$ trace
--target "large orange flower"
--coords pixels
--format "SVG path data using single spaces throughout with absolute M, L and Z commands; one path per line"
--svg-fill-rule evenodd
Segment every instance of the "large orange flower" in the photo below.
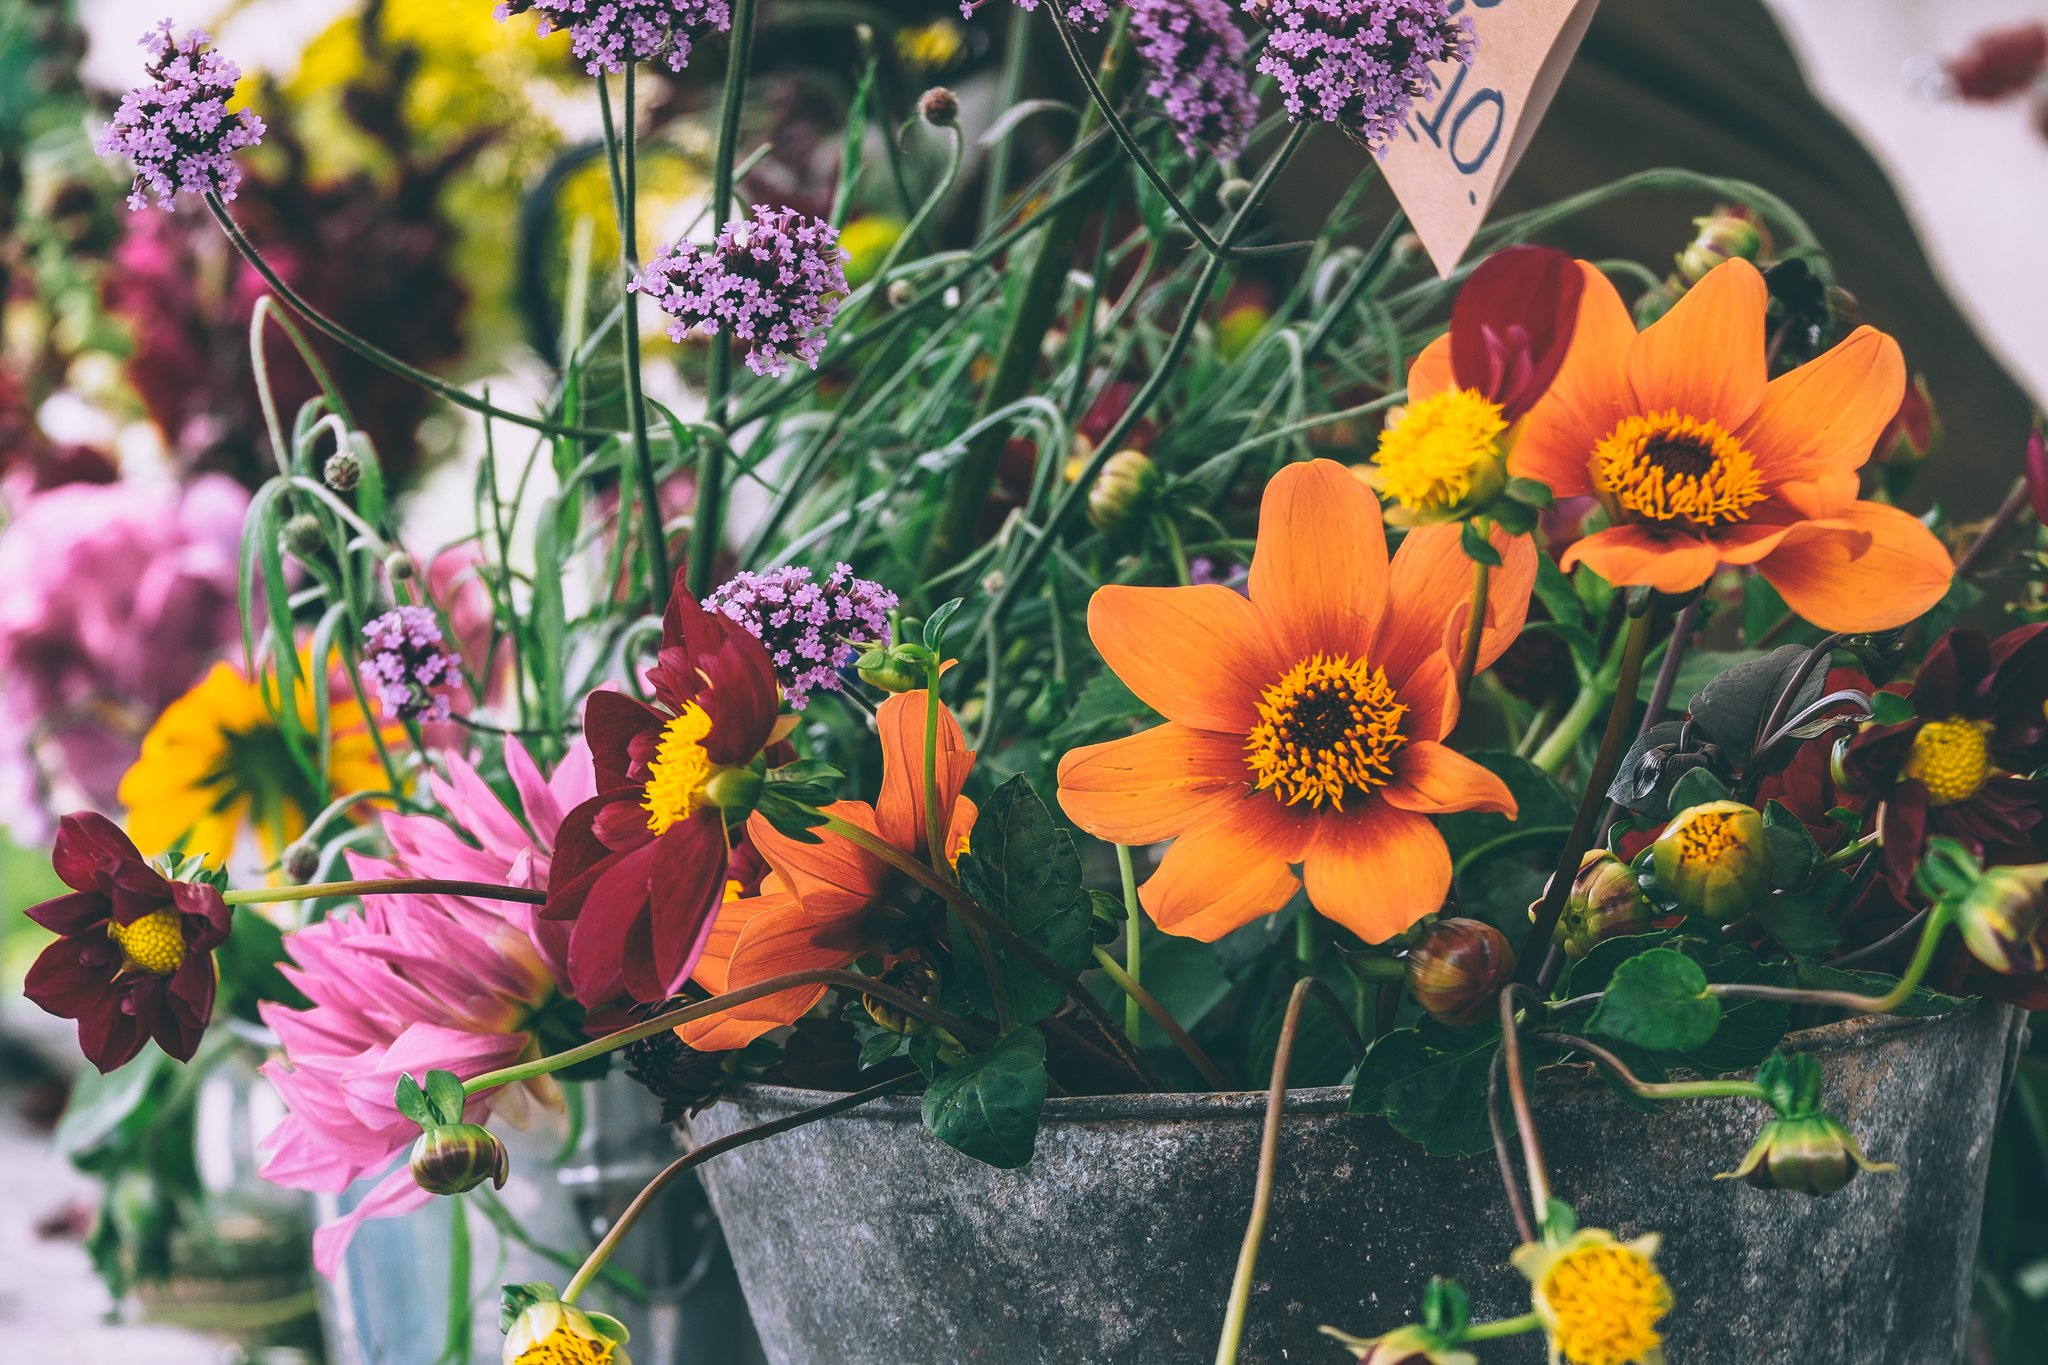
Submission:
M 1470 610 L 1471 569 L 1455 525 L 1412 530 L 1389 563 L 1378 502 L 1364 484 L 1338 464 L 1321 460 L 1282 469 L 1266 489 L 1247 598 L 1219 585 L 1173 588 L 1104 587 L 1090 601 L 1089 632 L 1110 668 L 1169 722 L 1134 736 L 1073 751 L 1059 765 L 1059 802 L 1077 824 L 1101 838 L 1128 845 L 1177 840 L 1139 892 L 1145 909 L 1165 931 L 1209 941 L 1284 906 L 1304 881 L 1316 910 L 1377 943 L 1442 906 L 1452 876 L 1448 851 L 1428 815 L 1465 810 L 1516 811 L 1513 797 L 1498 777 L 1440 743 L 1457 719 L 1456 663 Z M 1490 664 L 1521 631 L 1534 579 L 1536 554 L 1529 540 L 1493 532 L 1504 562 L 1494 573 L 1479 660 Z
M 1755 566 L 1802 618 L 1827 631 L 1866 631 L 1901 625 L 1933 607 L 1949 586 L 1953 564 L 1940 542 L 1911 516 L 1894 507 L 1858 500 L 1859 471 L 1900 402 L 1906 377 L 1900 350 L 1891 337 L 1865 326 L 1818 358 L 1774 380 L 1767 380 L 1765 281 L 1749 262 L 1733 259 L 1712 270 L 1662 318 L 1638 335 L 1619 295 L 1597 268 L 1580 261 L 1586 279 L 1571 349 L 1544 399 L 1532 410 L 1510 458 L 1510 473 L 1542 482 L 1558 497 L 1595 494 L 1609 514 L 1611 526 L 1573 544 L 1561 561 L 1566 570 L 1581 561 L 1612 582 L 1680 593 L 1704 584 L 1722 564 Z M 1441 359 L 1410 380 L 1436 385 Z
M 781 834 L 757 814 L 749 820 L 748 837 L 770 867 L 760 895 L 731 901 L 721 909 L 693 979 L 716 994 L 800 970 L 846 967 L 867 954 L 897 955 L 920 938 L 920 927 L 913 919 L 920 889 L 875 855 L 832 833 L 822 832 L 818 843 L 802 843 Z M 919 859 L 926 857 L 926 806 L 923 785 L 927 692 L 915 691 L 889 697 L 879 708 L 878 725 L 883 751 L 882 785 L 876 805 L 842 800 L 823 809 Z M 775 1028 L 796 1022 L 830 989 L 821 985 L 782 991 L 676 1029 L 686 1044 L 705 1052 L 737 1049 Z M 957 856 L 976 820 L 976 804 L 960 795 L 975 761 L 955 717 L 941 709 L 936 773 L 939 804 L 948 811 L 947 856 Z

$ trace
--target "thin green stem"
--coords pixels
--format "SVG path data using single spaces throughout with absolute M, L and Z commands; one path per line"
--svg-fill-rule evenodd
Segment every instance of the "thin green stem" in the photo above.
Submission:
M 1127 996 L 1127 1004 L 1133 1011 L 1140 1010 L 1149 1015 L 1214 1090 L 1225 1091 L 1232 1088 L 1232 1081 L 1216 1062 L 1201 1048 L 1162 1004 L 1133 979 L 1107 950 L 1098 945 L 1093 951 L 1097 964 Z M 1138 1041 L 1133 1031 L 1132 1042 Z
M 1938 901 L 1926 918 L 1915 954 L 1901 978 L 1889 991 L 1877 996 L 1845 991 L 1820 991 L 1737 983 L 1716 983 L 1707 987 L 1710 993 L 1721 997 L 1757 999 L 1838 1008 L 1862 1014 L 1886 1014 L 1905 1004 L 1919 986 L 1937 955 L 1940 940 L 1949 922 L 1949 913 L 1942 902 Z
M 1542 1319 L 1533 1311 L 1516 1317 L 1468 1325 L 1460 1340 L 1464 1342 L 1495 1340 L 1542 1329 Z
M 1732 1079 L 1652 1083 L 1639 1079 L 1618 1056 L 1586 1039 L 1563 1033 L 1540 1033 L 1531 1036 L 1536 1041 L 1581 1052 L 1609 1071 L 1615 1079 L 1632 1093 L 1643 1098 L 1662 1101 L 1725 1098 L 1744 1098 L 1768 1101 L 1768 1093 L 1755 1082 Z
M 1125 972 L 1131 984 L 1126 1002 L 1125 1023 L 1126 1035 L 1134 1045 L 1139 1043 L 1142 1011 L 1135 989 L 1142 981 L 1141 952 L 1143 914 L 1136 887 L 1133 858 L 1130 849 L 1118 843 L 1115 847 L 1123 901 L 1126 912 Z
M 390 878 L 317 883 L 291 887 L 254 887 L 224 891 L 222 901 L 231 906 L 280 903 L 389 894 L 449 895 L 533 904 L 545 904 L 548 894 L 542 889 L 513 887 L 489 882 L 415 878 Z
M 1547 1168 L 1527 1091 L 1526 1077 L 1522 1065 L 1515 1001 L 1518 988 L 1511 986 L 1500 993 L 1501 1050 L 1508 1079 L 1510 1100 L 1520 1141 L 1533 1218 L 1539 1230 L 1546 1228 L 1549 1220 L 1550 1193 Z
M 625 290 L 621 335 L 624 382 L 632 456 L 641 511 L 653 610 L 661 611 L 671 587 L 665 535 L 642 388 L 641 338 L 638 323 L 639 292 L 630 286 L 638 274 L 635 65 L 628 61 L 624 71 L 622 124 L 615 127 L 608 77 L 597 76 L 603 132 L 614 193 L 615 214 L 621 243 L 621 264 Z
M 453 1220 L 447 1252 L 447 1266 L 449 1281 L 447 1318 L 441 1360 L 449 1365 L 458 1365 L 471 1359 L 472 1351 L 471 1335 L 473 1323 L 471 1288 L 472 1243 L 468 1223 L 468 1210 L 466 1201 L 451 1199 Z
M 1476 673 L 1487 613 L 1490 581 L 1490 567 L 1485 561 L 1474 561 L 1471 610 L 1465 633 L 1456 682 L 1457 695 L 1461 705 L 1468 699 L 1472 680 Z
M 952 879 L 945 842 L 951 812 L 940 808 L 937 774 L 940 709 L 940 665 L 935 661 L 927 667 L 926 689 L 927 699 L 922 775 L 925 811 L 926 854 L 934 874 L 943 879 Z M 995 1009 L 1000 1031 L 1006 1035 L 1015 1029 L 1016 1023 L 1006 983 L 986 935 L 977 924 L 961 921 L 981 965 Z

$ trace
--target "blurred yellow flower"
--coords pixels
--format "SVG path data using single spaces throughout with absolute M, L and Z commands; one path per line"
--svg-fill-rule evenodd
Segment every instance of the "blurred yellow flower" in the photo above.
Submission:
M 1654 1233 L 1624 1244 L 1604 1229 L 1580 1229 L 1558 1245 L 1524 1244 L 1510 1258 L 1532 1285 L 1532 1304 L 1549 1340 L 1552 1365 L 1562 1360 L 1574 1365 L 1663 1365 L 1662 1339 L 1655 1326 L 1673 1305 L 1672 1290 L 1652 1262 L 1661 1240 Z

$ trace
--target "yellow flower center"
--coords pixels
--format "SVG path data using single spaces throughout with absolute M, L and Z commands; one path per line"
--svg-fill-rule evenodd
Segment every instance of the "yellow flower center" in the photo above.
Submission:
M 1674 410 L 1655 414 L 1628 416 L 1596 446 L 1593 456 L 1597 487 L 1615 503 L 1641 519 L 1658 522 L 1685 521 L 1700 528 L 1748 520 L 1748 509 L 1766 497 L 1753 454 L 1714 420 L 1682 416 Z
M 1931 805 L 1944 806 L 1965 802 L 1978 795 L 1993 773 L 1988 744 L 1991 725 L 1958 717 L 1923 724 L 1916 735 L 1904 767 L 1904 775 L 1920 782 L 1928 793 Z
M 657 836 L 666 832 L 674 823 L 689 817 L 695 808 L 712 765 L 701 743 L 711 731 L 711 719 L 701 706 L 687 702 L 679 715 L 666 722 L 649 772 L 641 807 L 648 812 L 647 828 Z
M 1573 1365 L 1630 1365 L 1660 1346 L 1662 1340 L 1654 1325 L 1672 1306 L 1670 1287 L 1644 1256 L 1624 1246 L 1600 1244 L 1584 1246 L 1560 1256 L 1543 1281 L 1543 1294 L 1556 1318 L 1553 1334 L 1557 1347 Z
M 614 1358 L 615 1343 L 607 1338 L 573 1332 L 559 1325 L 545 1338 L 524 1350 L 515 1359 L 515 1365 L 608 1365 Z
M 158 977 L 173 975 L 183 963 L 186 949 L 183 933 L 182 916 L 174 910 L 162 909 L 150 913 L 125 926 L 110 919 L 108 926 L 109 937 L 122 951 L 128 969 Z
M 1305 801 L 1318 808 L 1327 800 L 1340 811 L 1345 794 L 1367 794 L 1391 780 L 1393 756 L 1405 741 L 1399 724 L 1409 708 L 1397 698 L 1382 669 L 1371 668 L 1364 660 L 1318 654 L 1297 665 L 1264 692 L 1258 705 L 1259 720 L 1246 739 L 1246 760 L 1258 790 L 1271 790 L 1289 806 Z
M 1488 466 L 1501 460 L 1500 438 L 1508 427 L 1500 407 L 1472 389 L 1454 388 L 1410 404 L 1401 418 L 1382 432 L 1375 458 L 1381 490 L 1407 511 L 1438 514 L 1459 505 L 1469 497 Z
M 1745 851 L 1745 844 L 1736 826 L 1736 818 L 1733 814 L 1711 811 L 1696 811 L 1679 830 L 1680 863 L 1687 866 L 1715 863 L 1731 852 L 1739 853 Z

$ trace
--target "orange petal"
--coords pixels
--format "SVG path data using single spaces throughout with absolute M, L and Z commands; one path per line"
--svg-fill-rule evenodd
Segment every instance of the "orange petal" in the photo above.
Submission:
M 1391 806 L 1422 814 L 1437 814 L 1461 811 L 1493 811 L 1515 817 L 1518 805 L 1505 783 L 1494 773 L 1443 744 L 1426 740 L 1409 740 L 1394 757 L 1395 780 L 1378 794 Z
M 1648 413 L 1674 410 L 1681 415 L 1715 420 L 1732 432 L 1750 419 L 1761 403 L 1766 385 L 1765 318 L 1768 296 L 1761 274 L 1747 260 L 1733 259 L 1714 268 L 1657 321 L 1639 335 L 1628 353 L 1628 377 L 1641 411 Z
M 1768 383 L 1757 412 L 1737 435 L 1754 453 L 1766 481 L 1812 480 L 1859 470 L 1872 454 L 1874 444 L 1898 408 L 1905 386 L 1905 368 L 1900 348 L 1892 338 L 1865 325 L 1823 355 Z
M 1782 482 L 1771 490 L 1771 503 L 1776 505 L 1770 519 L 1781 521 L 1809 521 L 1837 517 L 1857 501 L 1860 490 L 1860 477 L 1855 471 L 1836 474 L 1826 474 L 1811 480 Z
M 872 855 L 841 837 L 822 832 L 817 843 L 803 843 L 779 832 L 758 813 L 748 820 L 748 839 L 799 899 L 807 899 L 834 892 L 865 902 L 882 888 L 887 878 L 887 867 Z M 879 837 L 874 810 L 863 802 L 841 801 L 825 806 L 823 810 Z
M 792 896 L 769 895 L 731 903 L 721 914 L 712 934 L 720 936 L 734 907 L 751 906 L 739 923 L 732 955 L 714 975 L 724 979 L 716 982 L 699 976 L 703 983 L 721 993 L 790 973 L 814 968 L 843 966 L 852 959 L 841 949 L 819 947 L 813 940 L 815 928 Z M 819 985 L 796 987 L 738 1005 L 713 1016 L 677 1027 L 676 1033 L 690 1046 L 706 1052 L 738 1049 L 775 1028 L 795 1022 L 819 1001 L 830 988 Z
M 1290 866 L 1306 842 L 1309 817 L 1294 813 L 1269 796 L 1258 796 L 1241 802 L 1186 832 L 1169 848 L 1155 873 L 1140 887 L 1141 904 L 1161 931 L 1209 942 L 1284 906 L 1300 885 Z
M 1565 360 L 1545 396 L 1529 411 L 1509 455 L 1509 473 L 1542 482 L 1559 498 L 1593 492 L 1590 468 L 1593 448 L 1626 416 L 1637 410 L 1627 376 L 1627 357 L 1637 335 L 1629 310 L 1607 278 L 1589 262 L 1578 262 L 1585 281 L 1573 338 Z
M 1449 334 L 1445 333 L 1428 344 L 1411 365 L 1408 373 L 1407 402 L 1414 403 L 1450 389 L 1455 385 L 1451 359 L 1451 344 Z
M 1615 586 L 1647 585 L 1668 593 L 1681 593 L 1700 586 L 1711 577 L 1721 558 L 1715 544 L 1686 535 L 1662 539 L 1635 525 L 1614 526 L 1573 543 L 1560 559 L 1560 568 L 1567 572 L 1581 562 Z
M 1369 943 L 1384 942 L 1442 906 L 1451 884 L 1452 864 L 1444 840 L 1426 817 L 1379 802 L 1368 802 L 1357 811 L 1318 822 L 1313 842 L 1304 859 L 1303 877 L 1316 911 L 1352 930 Z
M 1244 733 L 1255 723 L 1257 699 L 1283 672 L 1279 650 L 1250 601 L 1220 584 L 1177 588 L 1104 587 L 1093 594 L 1087 615 L 1091 639 L 1111 670 L 1142 699 L 1161 715 L 1199 728 Z
M 1287 466 L 1269 481 L 1263 499 L 1249 583 L 1250 597 L 1291 663 L 1316 651 L 1355 656 L 1363 654 L 1386 605 L 1388 559 L 1378 498 L 1348 469 L 1332 460 L 1316 460 Z M 1193 721 L 1192 716 L 1172 715 L 1173 719 Z
M 1242 738 L 1195 730 L 1170 722 L 1138 734 L 1071 751 L 1059 762 L 1058 801 L 1070 819 L 1096 837 L 1126 845 L 1143 845 L 1175 837 L 1225 806 L 1235 806 L 1244 798 L 1248 785 Z
M 888 697 L 877 710 L 877 727 L 883 754 L 882 783 L 876 806 L 877 827 L 883 839 L 897 848 L 921 854 L 926 846 L 924 774 L 929 693 L 921 689 Z M 950 816 L 975 762 L 957 719 L 942 703 L 938 716 L 935 772 L 939 805 Z
M 1779 591 L 1793 611 L 1819 629 L 1832 632 L 1857 632 L 1887 629 L 1907 623 L 1930 609 L 1947 591 L 1954 573 L 1952 560 L 1940 541 L 1913 517 L 1898 508 L 1870 502 L 1856 502 L 1827 525 L 1809 524 L 1796 527 L 1777 549 L 1758 564 L 1758 571 Z
M 1475 564 L 1463 551 L 1460 525 L 1443 524 L 1418 528 L 1409 533 L 1395 553 L 1391 566 L 1388 613 L 1372 651 L 1373 661 L 1383 665 L 1397 685 L 1433 654 L 1444 653 L 1449 639 L 1461 642 L 1475 586 Z M 1481 642 L 1480 667 L 1489 666 L 1512 642 L 1524 626 L 1536 573 L 1536 550 L 1529 536 L 1512 536 L 1495 526 L 1488 537 L 1504 562 L 1489 574 L 1487 625 Z

